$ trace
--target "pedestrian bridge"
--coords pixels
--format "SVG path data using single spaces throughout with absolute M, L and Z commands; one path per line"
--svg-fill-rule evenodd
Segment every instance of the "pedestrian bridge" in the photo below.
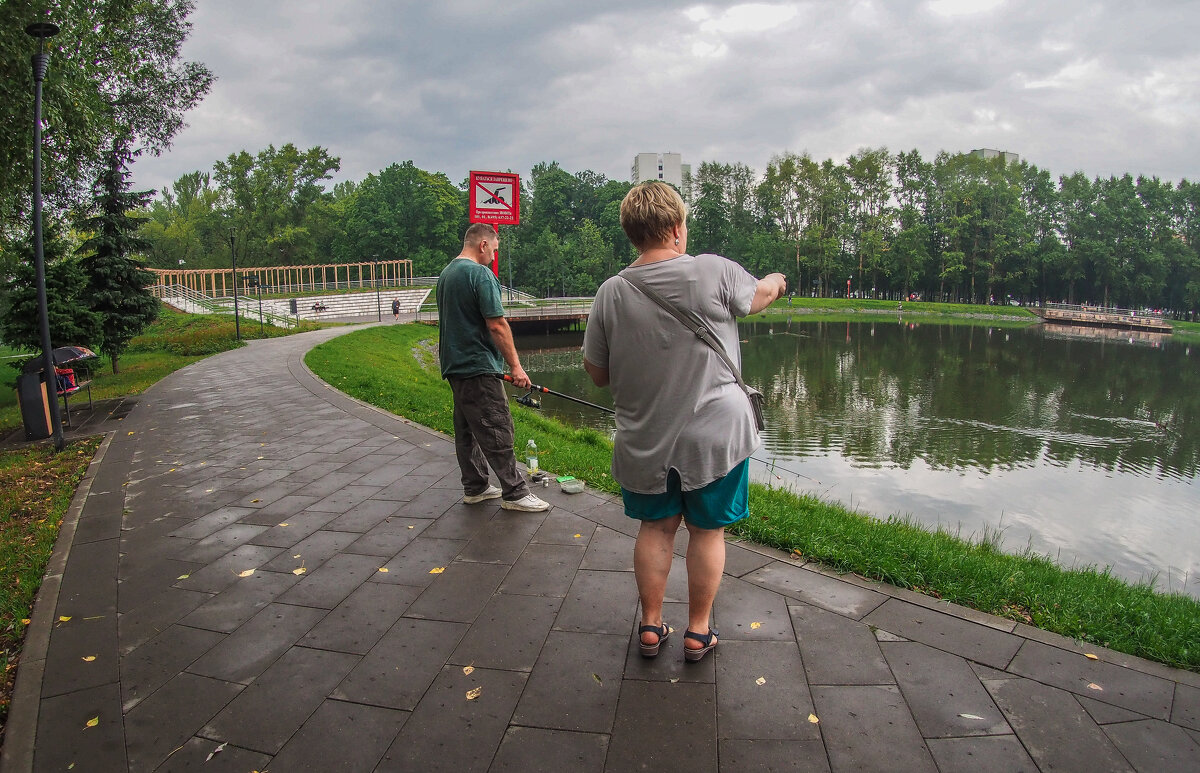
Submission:
M 592 297 L 581 297 L 542 299 L 532 301 L 504 302 L 505 315 L 511 327 L 518 332 L 555 332 L 570 329 L 577 329 L 587 320 L 592 304 Z M 436 325 L 438 320 L 436 305 L 427 302 L 417 313 L 416 321 Z

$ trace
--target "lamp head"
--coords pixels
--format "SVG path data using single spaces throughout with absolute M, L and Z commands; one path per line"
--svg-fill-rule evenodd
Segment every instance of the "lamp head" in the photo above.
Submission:
M 45 39 L 52 37 L 58 34 L 60 29 L 57 25 L 51 22 L 44 21 L 30 24 L 25 29 L 27 34 L 39 40 L 40 48 L 44 46 Z

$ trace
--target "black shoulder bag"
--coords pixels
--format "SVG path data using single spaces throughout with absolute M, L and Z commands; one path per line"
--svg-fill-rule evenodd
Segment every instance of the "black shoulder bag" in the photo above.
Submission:
M 760 391 L 745 384 L 740 372 L 726 352 L 723 346 L 702 323 L 691 314 L 680 310 L 640 280 L 620 272 L 619 275 L 633 286 L 668 312 L 693 332 L 701 340 L 717 353 L 730 369 L 737 383 L 747 396 L 752 409 L 758 431 L 762 432 L 765 428 L 763 409 L 764 396 Z

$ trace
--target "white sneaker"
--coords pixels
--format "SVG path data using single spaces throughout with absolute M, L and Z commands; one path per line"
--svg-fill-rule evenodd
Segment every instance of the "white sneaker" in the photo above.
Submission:
M 541 512 L 550 509 L 551 504 L 539 498 L 532 494 L 529 494 L 522 498 L 517 500 L 502 500 L 501 505 L 502 509 L 529 512 Z
M 464 504 L 476 504 L 484 501 L 498 498 L 502 496 L 502 490 L 498 487 L 490 485 L 487 489 L 476 495 L 465 495 L 462 500 Z

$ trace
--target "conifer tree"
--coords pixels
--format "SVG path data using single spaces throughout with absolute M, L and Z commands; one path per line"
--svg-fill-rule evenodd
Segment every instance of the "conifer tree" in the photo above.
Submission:
M 93 347 L 100 338 L 99 317 L 90 310 L 87 301 L 87 279 L 78 259 L 68 254 L 69 248 L 61 235 L 59 223 L 52 217 L 45 222 L 44 246 L 48 317 L 52 347 L 75 345 Z M 0 340 L 11 346 L 40 353 L 42 345 L 39 320 L 33 244 L 27 239 L 15 251 L 17 259 L 0 295 Z
M 89 308 L 100 315 L 101 349 L 111 360 L 113 373 L 119 373 L 119 357 L 132 339 L 158 317 L 158 301 L 147 289 L 154 277 L 135 256 L 145 251 L 149 245 L 137 234 L 143 218 L 136 215 L 153 195 L 152 191 L 130 192 L 128 165 L 136 153 L 130 150 L 128 138 L 117 138 L 111 145 L 106 164 L 95 184 L 92 214 L 83 225 L 91 235 L 81 248 L 83 266 L 88 278 L 87 300 Z

